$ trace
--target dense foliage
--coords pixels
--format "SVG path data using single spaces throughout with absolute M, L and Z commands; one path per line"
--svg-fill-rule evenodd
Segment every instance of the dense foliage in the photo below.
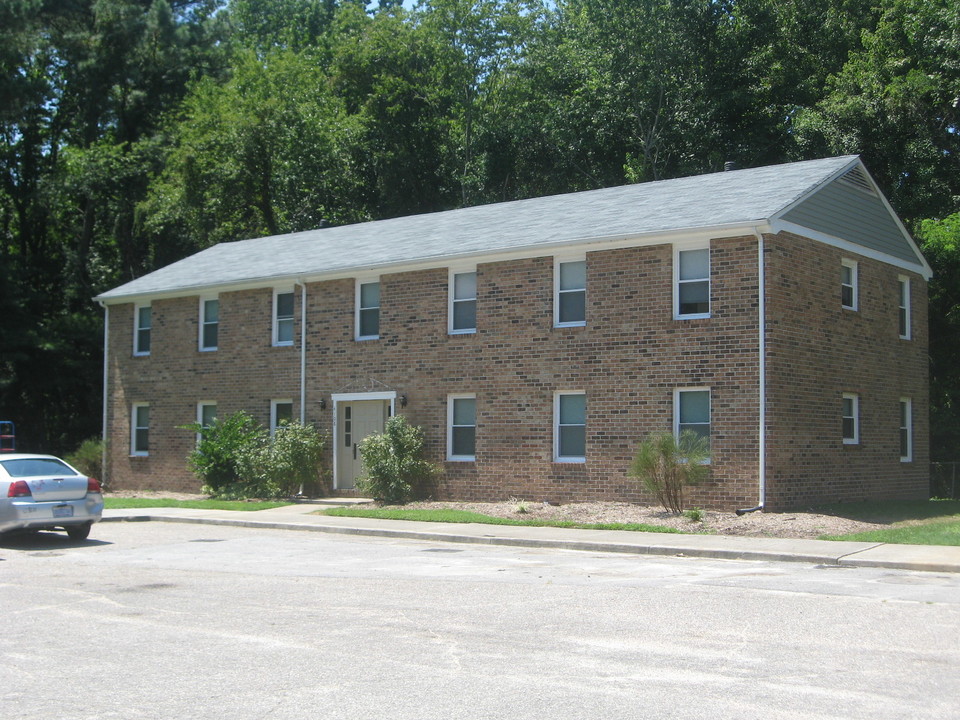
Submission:
M 925 242 L 937 277 L 932 292 L 933 447 L 944 459 L 960 458 L 960 370 L 950 360 L 958 343 L 950 295 L 960 283 L 955 215 L 960 211 L 960 5 L 951 0 L 423 0 L 410 7 L 394 0 L 0 0 L 0 417 L 17 422 L 22 448 L 67 451 L 100 430 L 102 315 L 92 296 L 218 241 L 718 170 L 730 159 L 745 167 L 843 153 L 860 153 L 907 226 Z
M 357 488 L 379 502 L 390 504 L 404 503 L 424 491 L 426 483 L 439 472 L 439 468 L 423 458 L 423 434 L 420 428 L 409 424 L 404 416 L 398 415 L 387 420 L 383 433 L 368 435 L 359 445 L 364 475 L 357 480 Z
M 325 441 L 324 436 L 312 426 L 294 422 L 280 424 L 272 436 L 246 412 L 238 411 L 207 426 L 195 423 L 183 427 L 198 434 L 197 445 L 187 458 L 188 464 L 202 483 L 204 491 L 215 497 L 225 499 L 290 497 L 305 492 L 318 493 L 322 479 L 322 458 Z

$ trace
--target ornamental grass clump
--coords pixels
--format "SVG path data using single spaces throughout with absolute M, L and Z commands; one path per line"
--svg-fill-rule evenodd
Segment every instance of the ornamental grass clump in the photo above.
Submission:
M 653 433 L 641 442 L 631 466 L 630 475 L 640 480 L 646 489 L 656 496 L 666 510 L 678 514 L 683 513 L 685 500 L 684 496 L 685 486 L 698 484 L 709 476 L 710 467 L 707 463 L 710 457 L 709 439 L 689 430 L 684 430 L 679 438 L 668 432 Z

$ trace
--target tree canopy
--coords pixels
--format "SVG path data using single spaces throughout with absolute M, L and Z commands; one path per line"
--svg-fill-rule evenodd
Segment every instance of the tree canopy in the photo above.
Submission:
M 859 153 L 910 230 L 920 239 L 937 275 L 931 287 L 933 448 L 947 460 L 960 457 L 960 377 L 952 361 L 958 342 L 955 295 L 960 275 L 956 214 L 960 211 L 960 6 L 949 0 L 422 0 L 416 4 L 378 0 L 0 0 L 0 417 L 17 421 L 24 446 L 65 452 L 100 430 L 102 315 L 92 296 L 214 243 L 316 227 L 714 171 L 730 159 L 745 167 L 844 153 Z

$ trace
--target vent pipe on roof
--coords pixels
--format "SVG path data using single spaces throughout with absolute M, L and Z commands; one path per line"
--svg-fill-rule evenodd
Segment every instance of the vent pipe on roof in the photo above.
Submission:
M 732 171 L 738 169 L 736 161 L 726 161 L 724 164 L 724 172 Z

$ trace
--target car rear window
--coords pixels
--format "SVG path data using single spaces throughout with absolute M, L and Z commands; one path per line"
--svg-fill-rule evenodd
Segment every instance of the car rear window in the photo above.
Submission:
M 53 458 L 21 458 L 19 459 L 0 460 L 0 464 L 11 477 L 19 478 L 57 475 L 61 476 L 68 475 L 72 476 L 78 474 L 61 461 Z

